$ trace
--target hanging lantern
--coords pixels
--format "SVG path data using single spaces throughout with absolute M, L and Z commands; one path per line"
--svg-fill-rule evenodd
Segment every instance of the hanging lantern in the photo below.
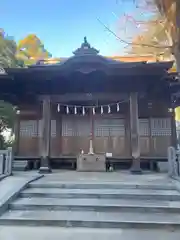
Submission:
M 74 113 L 76 116 L 77 112 L 77 107 L 75 105 L 74 109 Z
M 120 111 L 120 107 L 118 102 L 117 104 L 117 111 L 118 113 Z
M 85 107 L 83 106 L 82 110 L 82 114 L 85 115 Z
M 57 109 L 58 112 L 60 112 L 60 104 L 58 104 Z
M 69 108 L 70 107 L 66 106 L 66 113 L 69 114 Z
M 93 114 L 94 116 L 95 114 L 95 108 L 94 106 L 92 110 Z
M 101 106 L 101 114 L 103 114 L 103 110 L 104 112 L 103 107 L 103 106 Z
M 109 104 L 108 107 L 108 113 L 111 113 L 111 109 Z

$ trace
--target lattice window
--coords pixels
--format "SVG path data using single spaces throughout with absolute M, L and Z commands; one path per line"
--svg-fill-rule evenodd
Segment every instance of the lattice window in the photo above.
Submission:
M 74 130 L 74 124 L 72 120 L 73 119 L 64 119 L 63 117 L 62 122 L 62 136 L 73 136 L 75 135 Z
M 89 136 L 91 131 L 90 126 L 90 120 L 87 118 L 82 118 L 84 117 L 80 118 L 79 118 L 75 120 L 75 128 L 76 128 L 75 130 L 76 136 L 83 137 Z
M 147 119 L 139 119 L 139 132 L 140 136 L 149 136 L 150 131 L 149 130 L 149 120 Z
M 56 120 L 51 120 L 51 137 L 56 137 Z M 38 123 L 38 136 L 41 137 L 42 137 L 42 120 L 39 120 Z
M 20 136 L 23 137 L 37 137 L 37 133 L 38 133 L 37 129 L 38 125 L 37 127 L 37 121 L 35 120 L 21 120 L 20 123 Z
M 124 119 L 96 119 L 95 122 L 94 126 L 95 136 L 99 137 L 118 136 L 124 136 L 125 134 Z
M 56 137 L 56 120 L 51 120 L 51 137 Z
M 155 119 L 151 119 L 151 126 L 152 136 L 170 136 L 171 134 L 171 119 L 169 118 L 153 118 Z
M 77 137 L 84 136 L 89 136 L 90 134 L 90 122 L 88 118 L 82 117 L 78 118 L 78 117 L 71 118 L 65 117 L 62 120 L 62 136 L 79 136 Z

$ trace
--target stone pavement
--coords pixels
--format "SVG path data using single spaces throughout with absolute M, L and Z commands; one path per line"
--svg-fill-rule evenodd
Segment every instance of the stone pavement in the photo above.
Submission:
M 171 229 L 163 230 L 151 230 L 141 229 L 143 230 L 135 229 L 96 229 L 74 228 L 70 228 L 48 227 L 26 227 L 4 226 L 0 228 L 0 239 L 5 240 L 30 240 L 34 239 L 43 240 L 97 240 L 101 239 L 106 240 L 136 240 L 143 239 L 150 240 L 154 239 L 161 240 L 180 240 L 180 231 L 171 231 Z

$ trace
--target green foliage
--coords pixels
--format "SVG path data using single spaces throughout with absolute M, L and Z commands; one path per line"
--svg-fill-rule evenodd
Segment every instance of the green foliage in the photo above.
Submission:
M 2 29 L 0 29 L 0 67 L 6 68 L 13 67 L 26 67 L 26 65 L 29 65 L 34 64 L 37 60 L 42 59 L 48 58 L 51 56 L 49 52 L 45 49 L 43 44 L 39 38 L 36 35 L 32 34 L 29 35 L 18 43 L 16 46 L 16 42 L 11 38 L 6 35 Z M 5 141 L 4 135 L 2 134 L 9 129 L 13 129 L 15 117 L 15 110 L 12 105 L 3 101 L 0 101 L 0 149 L 4 149 L 13 144 L 13 140 L 11 140 Z
M 1 32 L 0 35 L 0 66 L 4 68 L 12 67 L 16 67 L 17 65 L 17 60 L 15 55 L 16 53 L 16 45 L 15 41 L 11 39 L 7 36 L 5 36 L 5 34 Z
M 14 143 L 14 140 L 12 139 L 5 141 L 5 138 L 3 144 L 2 149 L 7 149 L 9 147 L 13 147 Z
M 16 113 L 14 107 L 9 103 L 5 102 L 1 100 L 0 101 L 0 133 L 8 129 L 13 128 L 15 116 Z
M 19 66 L 19 62 L 17 58 L 16 57 L 16 44 L 14 40 L 5 35 L 3 31 L 1 31 L 0 34 L 0 67 L 6 68 L 11 67 L 17 67 Z M 12 129 L 13 127 L 15 116 L 15 111 L 12 105 L 3 101 L 0 100 L 0 149 L 2 149 L 6 148 L 7 144 L 4 138 L 3 133 L 8 129 Z
M 13 142 L 10 140 L 9 139 L 6 143 L 3 133 L 9 129 L 13 129 L 15 117 L 16 111 L 15 113 L 15 108 L 10 104 L 3 101 L 0 101 L 0 149 L 3 149 L 11 145 L 9 144 Z

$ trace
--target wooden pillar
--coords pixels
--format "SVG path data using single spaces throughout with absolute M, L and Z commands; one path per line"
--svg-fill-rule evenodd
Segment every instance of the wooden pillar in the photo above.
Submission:
M 90 121 L 91 127 L 90 138 L 89 153 L 90 154 L 94 154 L 94 116 L 92 111 L 91 114 L 90 119 L 91 123 Z
M 177 135 L 176 128 L 175 113 L 175 109 L 173 106 L 171 114 L 171 146 L 173 146 L 176 150 L 177 148 Z
M 149 101 L 148 106 L 149 120 L 148 118 L 149 122 L 149 155 L 151 158 L 154 154 L 153 138 L 152 133 L 152 129 L 153 113 L 153 107 L 152 102 L 150 102 Z
M 58 142 L 57 147 L 58 145 L 58 156 L 61 156 L 62 154 L 62 115 L 59 113 L 56 118 L 56 138 Z
M 41 173 L 50 173 L 51 171 L 49 164 L 50 151 L 50 147 L 51 129 L 51 105 L 50 96 L 44 96 L 43 100 L 42 115 L 42 134 L 41 151 L 41 165 L 39 171 Z
M 125 153 L 127 157 L 130 157 L 131 155 L 131 141 L 130 126 L 130 113 L 129 108 L 128 110 L 125 114 Z M 127 107 L 128 108 L 129 106 L 129 102 Z
M 16 113 L 15 119 L 14 130 L 15 139 L 14 146 L 14 155 L 18 156 L 19 152 L 19 148 L 20 132 L 20 113 L 19 109 Z
M 139 127 L 138 108 L 138 93 L 133 92 L 131 93 L 130 94 L 130 127 L 131 143 L 131 147 L 132 163 L 131 172 L 137 174 L 141 173 L 140 162 L 140 146 L 139 131 Z

